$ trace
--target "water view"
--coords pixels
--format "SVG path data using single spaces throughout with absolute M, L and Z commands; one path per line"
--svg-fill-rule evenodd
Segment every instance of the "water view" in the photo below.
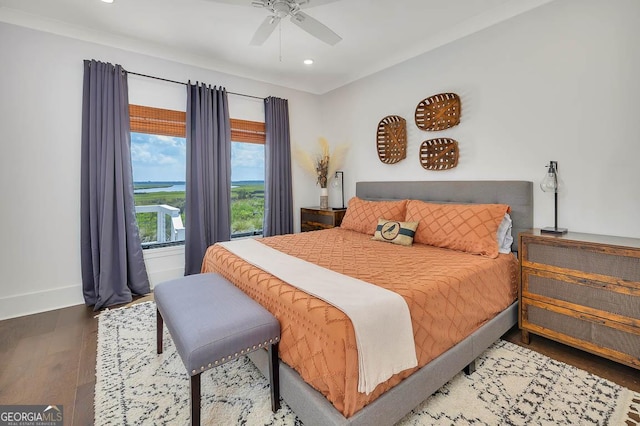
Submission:
M 138 183 L 134 183 L 134 193 L 141 193 L 164 192 L 184 192 L 186 189 L 186 183 L 177 184 L 173 184 L 169 186 L 162 185 L 155 187 L 148 187 L 144 185 L 152 185 L 152 183 L 146 183 L 141 187 L 137 187 Z
M 264 181 L 236 181 L 231 184 L 231 203 L 232 235 L 261 234 L 262 230 L 264 213 Z M 166 205 L 178 209 L 184 227 L 188 227 L 185 218 L 185 182 L 175 181 L 148 181 L 144 182 L 134 182 L 134 197 L 136 206 L 157 206 Z M 136 216 L 143 244 L 152 244 L 159 241 L 173 241 L 170 234 L 176 231 L 172 229 L 172 221 L 169 217 L 163 221 L 158 220 L 158 212 L 138 212 Z M 158 230 L 159 223 L 164 223 L 164 230 Z M 164 236 L 159 236 L 157 232 L 165 232 Z

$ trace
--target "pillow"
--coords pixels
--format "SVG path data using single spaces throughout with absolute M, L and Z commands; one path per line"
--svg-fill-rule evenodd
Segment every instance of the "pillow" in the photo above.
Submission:
M 362 233 L 372 235 L 375 233 L 379 218 L 385 218 L 389 220 L 403 221 L 405 217 L 406 207 L 407 200 L 391 201 L 369 201 L 363 200 L 357 197 L 354 197 L 349 200 L 348 207 L 340 227 Z
M 498 228 L 497 234 L 497 238 L 499 249 L 499 253 L 508 254 L 512 252 L 512 245 L 513 241 L 512 230 L 512 220 L 509 214 L 507 212 L 503 218 L 503 219 Z
M 497 238 L 497 233 L 499 226 L 505 215 L 509 210 L 509 206 L 501 204 L 437 204 L 414 200 L 408 200 L 405 221 L 419 222 L 419 226 L 414 238 L 414 242 L 476 254 L 494 258 L 498 257 L 499 249 Z
M 416 229 L 418 226 L 418 222 L 400 222 L 381 218 L 378 221 L 377 227 L 372 240 L 387 242 L 407 246 L 411 246 L 412 244 Z

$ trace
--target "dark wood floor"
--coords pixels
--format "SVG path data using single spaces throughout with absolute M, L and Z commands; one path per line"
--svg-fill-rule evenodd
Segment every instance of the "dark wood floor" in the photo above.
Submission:
M 91 425 L 94 419 L 93 406 L 97 336 L 97 319 L 90 308 L 80 305 L 57 310 L 8 320 L 0 321 L 0 405 L 11 404 L 36 404 L 63 405 L 66 425 Z M 591 372 L 640 393 L 640 371 L 537 336 L 532 336 L 531 345 L 523 345 L 548 356 Z M 517 327 L 510 330 L 503 338 L 517 344 L 521 344 L 519 331 Z

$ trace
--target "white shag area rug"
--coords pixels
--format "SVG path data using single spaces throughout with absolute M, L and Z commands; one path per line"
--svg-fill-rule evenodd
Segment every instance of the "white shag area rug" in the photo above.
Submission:
M 640 425 L 640 395 L 604 379 L 508 342 L 498 341 L 480 356 L 476 363 L 476 371 L 470 375 L 459 374 L 397 424 L 402 425 L 540 425 L 574 424 L 579 425 Z M 190 420 L 189 378 L 166 328 L 164 332 L 164 354 L 156 355 L 155 326 L 155 302 L 146 302 L 129 307 L 105 311 L 99 315 L 95 400 L 95 425 L 188 425 Z M 246 357 L 202 373 L 202 425 L 302 425 L 286 403 L 276 414 L 271 413 L 268 381 Z

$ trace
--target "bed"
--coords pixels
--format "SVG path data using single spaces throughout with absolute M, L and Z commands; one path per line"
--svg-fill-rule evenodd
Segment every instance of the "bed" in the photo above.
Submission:
M 262 304 L 278 318 L 282 325 L 281 360 L 281 393 L 283 398 L 305 424 L 393 424 L 468 365 L 489 346 L 517 322 L 516 286 L 517 282 L 517 264 L 512 254 L 496 255 L 493 259 L 424 244 L 414 244 L 410 252 L 425 260 L 422 266 L 415 260 L 405 260 L 407 251 L 389 244 L 371 241 L 371 235 L 349 229 L 335 229 L 264 239 L 264 243 L 274 248 L 344 274 L 355 276 L 403 295 L 410 307 L 419 366 L 395 375 L 367 395 L 357 391 L 357 353 L 352 330 L 342 312 L 320 300 L 292 288 L 287 284 L 245 262 L 218 245 L 210 247 L 203 262 L 203 272 L 219 272 Z M 356 197 L 361 200 L 381 201 L 377 204 L 400 205 L 406 199 L 427 201 L 435 203 L 494 204 L 508 205 L 513 223 L 513 235 L 532 226 L 532 183 L 519 181 L 453 182 L 357 182 Z M 425 271 L 435 283 L 433 290 L 419 291 L 421 280 L 405 285 L 411 279 L 391 277 L 395 267 L 413 277 Z M 509 275 L 510 288 L 498 290 L 492 295 L 472 289 Z M 264 372 L 267 365 L 265 355 L 259 351 L 249 358 Z M 459 270 L 465 275 L 465 279 L 446 277 L 444 271 Z M 435 300 L 436 294 L 448 292 L 455 303 Z M 419 323 L 417 317 L 424 318 L 432 327 L 430 332 Z M 384 267 L 376 258 L 391 259 Z M 466 265 L 472 265 L 471 272 L 464 272 Z M 427 304 L 433 298 L 433 307 Z

